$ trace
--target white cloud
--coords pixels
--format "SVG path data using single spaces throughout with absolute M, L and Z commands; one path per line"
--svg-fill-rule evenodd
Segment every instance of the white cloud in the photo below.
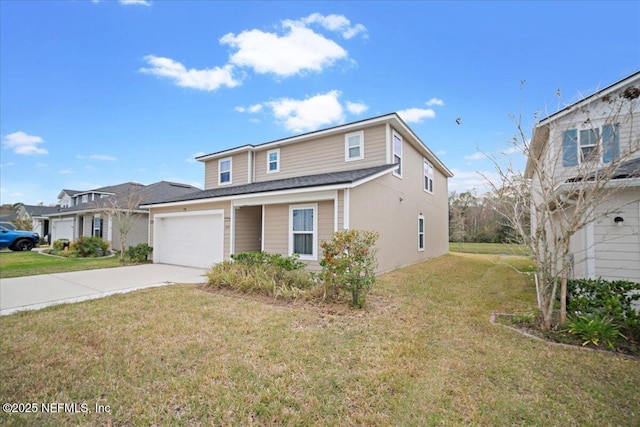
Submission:
M 426 103 L 427 106 L 442 106 L 444 105 L 444 101 L 441 99 L 437 98 L 433 97 L 435 98 L 432 98 L 428 101 Z
M 234 107 L 235 111 L 242 113 L 250 113 L 254 114 L 259 112 L 263 110 L 263 105 L 261 104 L 255 104 L 248 107 L 244 107 L 240 106 Z
M 113 161 L 117 160 L 117 158 L 113 156 L 105 155 L 90 155 L 89 158 L 95 160 L 109 161 Z
M 495 185 L 499 185 L 500 179 L 498 174 L 494 171 L 461 171 L 454 169 L 452 171 L 455 176 L 448 180 L 448 190 L 450 191 L 463 192 L 473 190 L 475 190 L 479 193 L 484 193 L 490 191 L 490 186 L 487 181 L 487 179 Z
M 159 57 L 152 55 L 147 55 L 144 59 L 153 68 L 140 68 L 140 72 L 170 79 L 180 86 L 190 88 L 207 91 L 214 91 L 222 86 L 226 86 L 231 88 L 240 84 L 240 81 L 234 78 L 232 65 L 226 65 L 223 67 L 215 67 L 212 69 L 188 69 L 181 63 L 165 57 Z
M 440 150 L 435 153 L 435 154 L 439 156 L 445 155 L 447 154 L 445 150 Z
M 68 169 L 62 169 L 64 170 L 59 170 L 58 173 L 63 174 L 70 174 L 75 173 L 72 170 Z
M 435 111 L 431 109 L 409 108 L 409 109 L 397 111 L 398 115 L 407 123 L 421 123 L 423 119 L 431 119 L 436 117 Z
M 282 122 L 287 130 L 295 132 L 301 132 L 315 130 L 324 125 L 328 125 L 340 123 L 344 122 L 343 108 L 338 99 L 341 94 L 338 90 L 333 90 L 325 94 L 319 94 L 312 97 L 301 100 L 282 98 L 278 100 L 265 103 L 265 105 L 271 108 L 275 117 Z
M 192 163 L 197 163 L 197 160 L 195 160 L 196 158 L 204 155 L 205 153 L 200 151 L 193 154 L 188 158 L 186 160 L 187 162 Z
M 237 35 L 229 33 L 220 38 L 219 42 L 236 50 L 230 57 L 230 63 L 238 66 L 249 67 L 255 72 L 261 74 L 272 73 L 282 77 L 290 76 L 308 71 L 320 72 L 324 69 L 333 65 L 335 61 L 346 58 L 348 54 L 346 50 L 333 41 L 313 31 L 298 21 L 283 21 L 282 24 L 285 29 L 285 35 L 266 32 L 256 29 L 244 31 Z
M 145 0 L 119 0 L 119 4 L 120 3 L 124 5 L 138 5 L 151 6 L 151 4 L 149 1 Z
M 349 19 L 342 15 L 337 15 L 333 14 L 325 16 L 318 13 L 314 13 L 300 20 L 300 22 L 307 24 L 317 23 L 326 29 L 331 31 L 340 32 L 345 39 L 350 39 L 361 33 L 366 35 L 366 27 L 360 23 L 352 26 Z
M 46 149 L 37 147 L 38 144 L 44 143 L 44 140 L 40 136 L 29 135 L 21 131 L 20 131 L 6 135 L 3 139 L 2 144 L 6 147 L 12 149 L 16 154 L 29 155 L 43 155 L 49 153 Z
M 369 108 L 365 103 L 361 102 L 353 102 L 347 101 L 346 103 L 346 107 L 348 111 L 352 114 L 358 115 L 364 112 Z
M 477 152 L 472 155 L 470 155 L 464 156 L 464 159 L 469 160 L 478 160 L 485 159 L 487 158 L 485 154 L 481 152 Z

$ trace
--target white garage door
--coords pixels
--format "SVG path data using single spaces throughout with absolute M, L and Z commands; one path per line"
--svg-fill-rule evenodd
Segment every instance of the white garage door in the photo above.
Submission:
M 155 263 L 162 263 L 197 267 L 208 268 L 223 260 L 224 234 L 224 216 L 222 210 L 209 211 L 166 214 L 158 214 L 154 216 L 154 232 L 153 259 Z
M 60 239 L 66 239 L 70 240 L 70 241 L 74 239 L 74 221 L 73 217 L 68 219 L 52 219 L 52 241 Z

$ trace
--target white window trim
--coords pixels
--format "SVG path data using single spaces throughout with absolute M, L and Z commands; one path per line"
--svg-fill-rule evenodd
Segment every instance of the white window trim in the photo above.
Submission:
M 425 226 L 424 215 L 420 214 L 421 215 L 418 215 L 418 251 L 422 253 L 425 249 L 426 243 L 425 238 Z M 422 226 L 423 224 L 422 230 L 424 231 L 420 232 L 420 221 L 422 221 Z M 420 235 L 422 235 L 422 247 L 420 247 Z
M 345 135 L 345 162 L 355 161 L 364 159 L 364 131 L 355 132 L 349 133 Z M 360 155 L 356 157 L 349 157 L 349 149 L 354 147 L 349 147 L 349 138 L 354 136 L 359 136 L 360 142 L 358 146 L 360 150 Z
M 230 185 L 232 182 L 232 172 L 233 166 L 232 157 L 228 157 L 228 158 L 219 159 L 218 162 L 218 185 Z M 221 179 L 222 172 L 221 171 L 221 164 L 226 161 L 229 161 L 229 181 L 227 182 L 222 182 Z
M 431 194 L 435 193 L 434 192 L 433 190 L 434 186 L 434 168 L 432 164 L 425 158 L 423 158 L 423 189 L 426 193 Z M 431 191 L 427 188 L 425 178 L 431 181 Z M 433 176 L 429 176 L 428 173 L 429 169 L 431 170 Z
M 395 158 L 396 154 L 395 149 L 395 137 L 400 138 L 400 151 L 399 155 L 400 161 L 399 163 L 400 167 L 400 173 L 395 169 L 392 171 L 393 175 L 399 178 L 402 178 L 403 164 L 403 139 L 401 135 L 394 131 L 392 132 L 391 147 L 391 162 L 395 164 Z
M 299 259 L 302 260 L 313 261 L 317 261 L 317 250 L 318 228 L 318 206 L 317 202 L 312 204 L 296 205 L 289 205 L 289 242 L 288 255 L 290 256 L 294 254 L 293 249 L 294 249 L 293 228 L 293 210 L 309 209 L 313 209 L 313 239 L 312 255 L 300 255 Z
M 269 174 L 270 173 L 278 173 L 280 170 L 280 150 L 281 149 L 278 148 L 267 151 L 267 162 L 266 166 L 267 170 L 265 171 Z M 276 152 L 277 158 L 276 162 L 277 166 L 275 170 L 270 170 L 270 154 L 271 154 Z
M 604 164 L 603 159 L 602 134 L 602 126 L 597 127 L 587 128 L 583 129 L 579 128 L 577 130 L 577 142 L 576 142 L 578 153 L 578 164 L 594 164 L 602 165 Z M 583 145 L 582 142 L 582 131 L 595 132 L 595 140 L 593 144 Z M 590 147 L 596 152 L 596 156 L 591 156 L 591 158 L 585 158 L 583 148 L 587 148 Z

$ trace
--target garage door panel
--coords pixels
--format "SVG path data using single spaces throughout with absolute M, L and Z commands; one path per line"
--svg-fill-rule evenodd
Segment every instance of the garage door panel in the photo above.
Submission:
M 223 214 L 186 215 L 156 217 L 154 224 L 154 262 L 199 267 L 207 268 L 223 260 L 223 237 L 224 229 Z
M 52 238 L 54 241 L 60 239 L 64 239 L 73 240 L 74 232 L 74 219 L 53 219 L 52 224 Z

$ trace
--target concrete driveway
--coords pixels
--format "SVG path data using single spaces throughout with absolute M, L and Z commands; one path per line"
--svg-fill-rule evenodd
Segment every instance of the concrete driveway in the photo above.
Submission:
M 76 302 L 104 297 L 109 295 L 128 292 L 141 289 L 180 283 L 206 283 L 205 269 L 159 264 L 145 264 L 143 265 L 40 275 L 5 279 L 0 279 L 0 315 L 7 315 L 18 311 L 38 309 L 56 304 Z

